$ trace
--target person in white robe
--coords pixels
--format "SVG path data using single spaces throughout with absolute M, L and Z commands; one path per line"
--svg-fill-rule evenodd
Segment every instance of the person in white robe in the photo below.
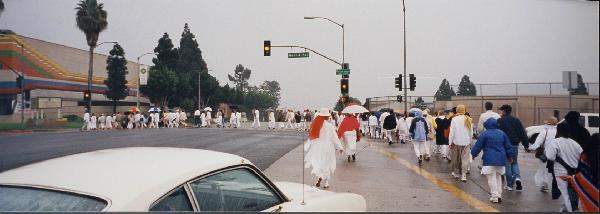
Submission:
M 369 116 L 368 124 L 369 128 L 368 132 L 370 136 L 371 139 L 378 138 L 377 127 L 379 123 L 377 118 L 374 113 Z
M 294 116 L 294 112 L 290 109 L 289 108 L 286 114 L 286 119 L 285 117 L 286 121 L 285 128 L 293 129 L 294 128 L 293 124 Z
M 185 111 L 181 110 L 179 113 L 178 117 L 179 119 L 179 123 L 180 123 L 182 127 L 187 127 L 187 122 L 186 124 L 187 117 L 187 113 L 186 115 Z
M 220 110 L 219 110 L 216 115 L 216 123 L 218 128 L 224 128 L 223 112 Z
M 540 147 L 545 150 L 549 142 L 555 139 L 556 135 L 556 126 L 558 122 L 557 118 L 551 117 L 544 121 L 545 125 L 543 125 L 543 130 L 539 134 L 536 139 L 533 145 L 528 148 L 534 151 Z M 552 174 L 548 173 L 546 161 L 541 161 L 543 160 L 538 159 L 538 168 L 534 176 L 535 185 L 540 188 L 541 192 L 547 192 L 551 186 L 552 182 Z
M 201 124 L 200 123 L 201 127 L 206 127 L 208 123 L 207 120 L 206 112 L 202 112 L 200 116 Z
M 158 112 L 156 112 L 155 114 L 154 112 L 154 117 L 153 121 L 155 124 L 155 128 L 159 129 L 157 128 L 159 128 L 159 124 L 160 116 Z
M 239 112 L 236 112 L 236 124 L 237 122 L 236 126 L 239 128 L 240 128 L 243 126 L 241 125 L 242 121 L 242 115 L 241 111 L 237 111 Z
M 97 118 L 95 114 L 93 112 L 92 115 L 90 119 L 90 129 L 92 130 L 96 130 L 97 128 Z
M 269 123 L 268 125 L 268 129 L 276 130 L 274 129 L 276 129 L 276 124 L 275 115 L 274 111 L 270 111 L 268 114 Z
M 348 162 L 356 161 L 357 141 L 360 141 L 360 127 L 359 120 L 353 115 L 343 116 L 344 119 L 340 122 L 339 127 L 337 131 L 338 138 L 342 140 L 344 148 L 347 156 Z
M 207 124 L 206 126 L 209 127 L 211 126 L 212 118 L 212 111 L 209 109 L 210 110 L 206 111 L 205 119 Z
M 105 128 L 110 130 L 111 129 L 112 129 L 113 120 L 114 120 L 112 115 L 107 115 L 106 118 L 105 124 Z
M 174 126 L 177 128 L 179 128 L 180 123 L 180 119 L 179 115 L 180 111 L 179 109 L 177 110 L 176 111 L 173 116 L 174 120 Z
M 89 131 L 90 129 L 90 118 L 91 120 L 90 114 L 89 112 L 85 112 L 83 117 L 84 123 L 82 127 L 81 126 L 81 131 Z
M 397 117 L 397 129 L 399 141 L 401 144 L 405 144 L 408 140 L 410 137 L 408 126 L 405 120 L 404 115 L 399 115 L 401 116 Z
M 230 121 L 229 128 L 237 128 L 237 120 L 236 116 L 237 118 L 235 111 L 232 111 L 230 117 Z
M 100 130 L 104 130 L 105 128 L 106 117 L 102 112 L 98 118 L 98 125 Z
M 260 128 L 260 117 L 259 115 L 260 113 L 258 109 L 254 109 L 253 114 L 253 119 L 252 128 Z
M 314 186 L 319 187 L 323 184 L 323 188 L 328 188 L 333 174 L 336 168 L 336 149 L 340 150 L 340 154 L 344 151 L 337 135 L 335 126 L 328 121 L 330 114 L 327 108 L 321 109 L 312 123 L 310 132 L 309 133 L 309 138 L 305 143 L 304 148 L 306 152 L 305 157 L 305 168 L 312 168 L 310 173 L 318 178 L 317 182 Z

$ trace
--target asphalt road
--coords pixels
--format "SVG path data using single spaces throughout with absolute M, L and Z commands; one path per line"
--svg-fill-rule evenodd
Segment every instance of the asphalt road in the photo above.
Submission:
M 37 133 L 10 135 L 0 135 L 0 172 L 33 163 L 62 156 L 104 149 L 126 147 L 175 147 L 205 149 L 235 154 L 248 159 L 263 171 L 282 156 L 299 145 L 304 137 L 294 131 L 268 132 L 264 130 L 225 129 L 145 129 L 143 130 L 120 130 L 85 132 L 74 131 Z

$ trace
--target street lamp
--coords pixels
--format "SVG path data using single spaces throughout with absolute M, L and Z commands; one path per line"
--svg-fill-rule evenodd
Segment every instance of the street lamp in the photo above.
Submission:
M 138 68 L 137 83 L 136 100 L 136 105 L 137 109 L 140 109 L 140 100 L 139 102 L 140 96 L 140 75 L 141 69 L 140 58 L 142 58 L 144 56 L 152 54 L 157 54 L 153 52 L 147 52 L 149 53 L 145 53 L 137 57 L 137 64 Z
M 318 17 L 306 16 L 303 18 L 308 20 L 317 19 L 323 19 L 335 24 L 340 27 L 341 27 L 342 31 L 342 64 L 345 63 L 345 35 L 344 24 L 341 24 L 330 19 L 326 17 Z
M 92 84 L 93 68 L 93 64 L 90 64 L 89 66 L 88 79 L 88 91 L 90 94 L 91 95 L 92 91 Z M 98 47 L 104 44 L 110 43 L 114 44 L 118 44 L 118 42 L 112 41 L 105 41 L 107 42 L 102 42 L 98 44 L 91 49 L 91 54 L 93 58 L 94 51 L 93 50 Z M 91 114 L 92 101 L 91 97 L 90 98 L 87 104 L 87 112 L 90 112 Z M 90 58 L 90 63 L 92 62 Z

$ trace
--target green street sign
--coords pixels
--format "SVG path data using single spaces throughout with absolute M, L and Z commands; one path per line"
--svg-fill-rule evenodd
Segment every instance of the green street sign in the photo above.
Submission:
M 336 71 L 336 75 L 349 75 L 350 73 L 350 69 L 337 69 Z
M 308 58 L 309 56 L 309 52 L 301 52 L 297 53 L 288 53 L 288 58 Z

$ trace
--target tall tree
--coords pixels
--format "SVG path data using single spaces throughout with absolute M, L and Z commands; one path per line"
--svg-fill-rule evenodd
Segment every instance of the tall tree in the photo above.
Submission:
M 148 84 L 141 87 L 141 92 L 148 96 L 151 102 L 158 104 L 160 106 L 168 106 L 172 107 L 174 106 L 171 102 L 178 90 L 178 84 L 179 80 L 177 75 L 174 71 L 164 68 L 159 68 L 154 66 L 149 70 Z
M 451 89 L 450 83 L 446 80 L 448 79 L 443 79 L 438 89 L 434 95 L 437 101 L 444 101 L 451 100 L 452 95 L 453 96 L 456 96 L 456 94 L 452 88 Z
M 346 106 L 342 101 L 342 97 L 340 97 L 337 101 L 334 107 L 334 110 L 340 112 L 338 111 L 342 111 Z M 362 105 L 361 101 L 356 98 L 352 97 L 348 97 L 348 101 L 347 102 L 349 106 L 351 104 Z
M 419 96 L 414 102 L 415 106 L 418 108 L 422 108 L 426 105 L 423 103 L 425 103 L 422 97 Z
M 174 46 L 171 39 L 170 39 L 168 34 L 165 32 L 162 37 L 158 41 L 158 45 L 154 48 L 154 52 L 156 55 L 156 57 L 152 59 L 152 61 L 156 67 L 161 68 L 169 69 L 175 71 L 178 58 L 177 50 Z
M 5 8 L 5 6 L 3 0 L 0 0 L 0 15 L 4 12 Z
M 258 87 L 265 92 L 270 96 L 274 98 L 275 98 L 276 102 L 274 107 L 276 108 L 279 104 L 281 87 L 280 86 L 279 82 L 275 81 L 270 81 L 266 80 Z
M 75 9 L 76 11 L 76 19 L 77 27 L 85 34 L 87 43 L 90 48 L 89 51 L 89 59 L 88 82 L 88 89 L 91 93 L 92 84 L 93 66 L 93 51 L 97 44 L 98 39 L 100 32 L 106 29 L 107 25 L 107 12 L 103 8 L 103 3 L 98 4 L 96 0 L 80 0 Z M 91 105 L 91 98 L 88 104 L 88 111 L 90 111 Z
M 475 84 L 470 81 L 469 76 L 465 75 L 464 75 L 461 80 L 457 93 L 458 96 L 476 96 L 477 94 L 477 92 Z
M 107 66 L 108 76 L 104 83 L 108 89 L 105 93 L 105 96 L 109 99 L 113 101 L 113 113 L 117 112 L 116 111 L 117 101 L 126 98 L 128 94 L 127 83 L 126 76 L 128 72 L 126 67 L 127 61 L 124 57 L 125 53 L 123 49 L 119 44 L 115 44 L 110 52 L 106 62 Z
M 180 41 L 180 45 L 177 52 L 178 53 L 178 57 L 175 70 L 177 73 L 180 80 L 179 85 L 179 90 L 175 98 L 175 102 L 179 104 L 186 99 L 193 98 L 196 103 L 198 100 L 199 75 L 203 72 L 207 72 L 207 66 L 202 57 L 202 53 L 196 40 L 187 23 L 186 22 Z M 200 89 L 205 89 L 202 85 Z
M 573 95 L 589 95 L 588 89 L 587 88 L 584 82 L 583 83 L 582 75 L 578 74 L 577 75 L 577 88 L 570 90 L 570 94 Z
M 228 75 L 228 79 L 234 83 L 237 90 L 243 91 L 247 90 L 249 85 L 248 81 L 250 78 L 251 74 L 251 70 L 247 68 L 240 64 L 238 64 L 234 70 L 234 72 L 233 76 L 229 74 Z

